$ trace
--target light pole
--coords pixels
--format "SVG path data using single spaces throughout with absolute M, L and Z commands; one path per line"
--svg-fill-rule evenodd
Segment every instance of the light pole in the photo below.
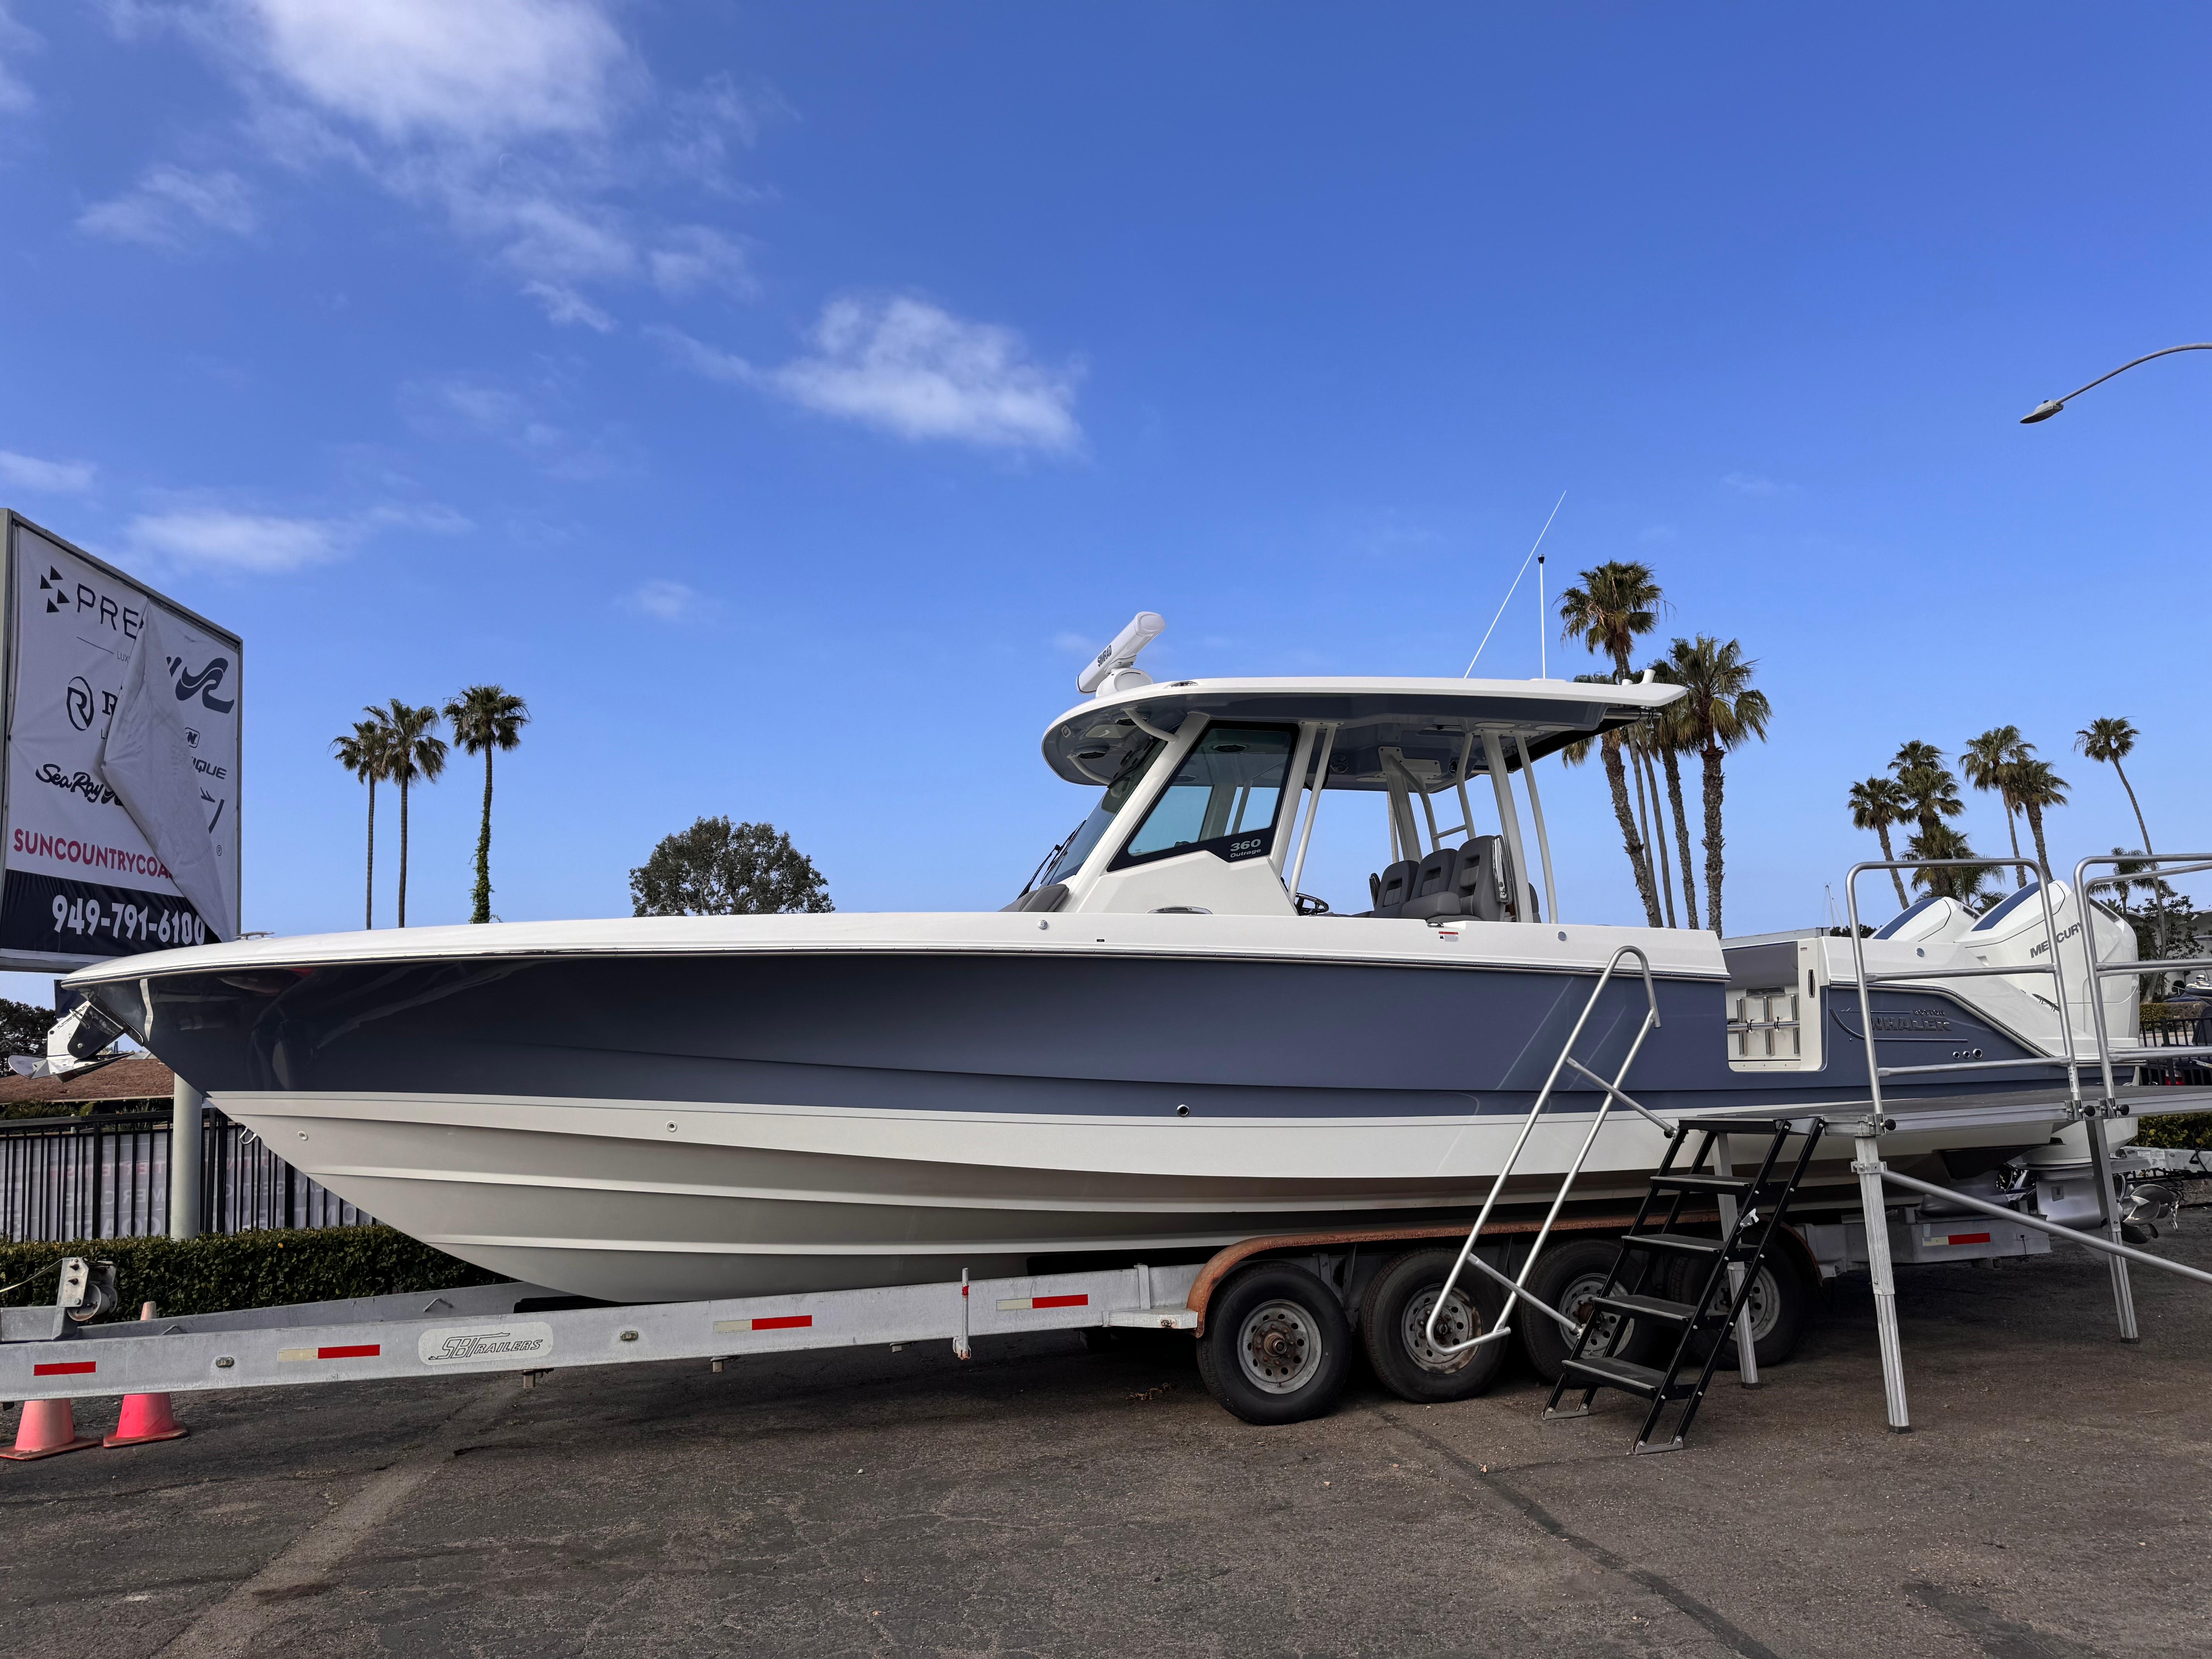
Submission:
M 2212 349 L 2212 343 L 2198 343 L 2179 345 L 2152 353 L 2128 362 L 2061 398 L 2045 401 L 2020 420 L 2022 424 L 2035 423 L 2046 420 L 2057 413 L 2074 398 L 2129 369 L 2156 358 L 2179 352 Z

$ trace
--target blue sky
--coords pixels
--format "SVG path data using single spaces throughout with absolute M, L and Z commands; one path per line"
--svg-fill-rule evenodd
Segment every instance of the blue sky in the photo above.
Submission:
M 2069 750 L 2090 716 L 2128 714 L 2144 732 L 2132 770 L 2155 837 L 2203 840 L 2203 563 L 2212 355 L 2150 365 L 2034 428 L 2017 416 L 2139 352 L 2209 334 L 2202 8 L 1440 8 L 689 6 L 594 0 L 237 0 L 17 4 L 0 30 L 0 188 L 6 193 L 0 496 L 246 638 L 246 925 L 286 933 L 359 924 L 362 798 L 326 753 L 362 703 L 501 681 L 537 715 L 500 780 L 495 909 L 507 920 L 628 912 L 627 870 L 701 812 L 773 820 L 817 859 L 842 909 L 995 907 L 1085 805 L 1036 757 L 1084 656 L 1140 607 L 1167 615 L 1156 672 L 1459 672 L 1557 496 L 1551 580 L 1608 556 L 1649 560 L 1673 600 L 1667 629 L 1741 638 L 1778 710 L 1770 743 L 1730 762 L 1729 930 L 1807 925 L 1869 840 L 1849 829 L 1844 793 L 1911 737 L 1942 745 L 2012 720 L 2075 785 L 2052 846 L 2063 860 L 2137 838 L 2117 781 Z M 1596 769 L 1546 775 L 1571 915 L 1632 921 L 1632 893 Z M 411 918 L 465 920 L 477 791 L 465 769 L 416 798 Z M 1540 621 L 1524 587 L 1484 657 L 1486 672 L 1534 674 Z M 1346 842 L 1317 873 L 1341 906 L 1378 858 Z M 1966 823 L 1980 846 L 2003 842 L 2002 812 L 1979 796 Z M 1552 631 L 1554 673 L 1588 667 Z

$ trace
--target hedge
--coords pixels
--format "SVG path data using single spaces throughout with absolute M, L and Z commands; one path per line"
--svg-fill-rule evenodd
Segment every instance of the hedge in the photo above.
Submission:
M 2212 1148 L 2212 1114 L 2162 1116 L 2154 1115 L 2139 1118 L 2136 1141 L 2142 1146 L 2184 1148 Z
M 59 1257 L 75 1255 L 114 1261 L 124 1317 L 134 1316 L 143 1303 L 154 1300 L 162 1314 L 178 1316 L 503 1282 L 504 1276 L 473 1266 L 381 1225 L 307 1230 L 270 1230 L 180 1241 L 159 1237 L 0 1244 L 0 1285 L 15 1285 Z M 55 1291 L 49 1273 L 0 1297 L 8 1305 L 51 1304 Z

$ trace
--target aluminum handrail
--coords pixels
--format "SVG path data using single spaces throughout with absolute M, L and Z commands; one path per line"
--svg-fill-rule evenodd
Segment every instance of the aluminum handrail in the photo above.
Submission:
M 2074 1062 L 2063 1056 L 2034 1056 L 1993 1060 L 1989 1060 L 1876 1067 L 1881 1077 L 2038 1066 L 2066 1067 Z
M 1915 1068 L 1884 1068 L 1879 1065 L 1877 1036 L 1870 1006 L 1870 979 L 1865 962 L 1865 937 L 1859 921 L 1856 882 L 1864 872 L 1948 868 L 1972 869 L 2011 867 L 2033 872 L 2045 925 L 2051 960 L 2008 969 L 1960 969 L 1947 974 L 1938 970 L 1905 969 L 1893 975 L 1899 981 L 1951 977 L 2005 976 L 2023 973 L 2048 973 L 2052 979 L 2063 1053 L 2070 1105 L 2080 1107 L 2080 1070 L 2060 957 L 2060 942 L 2047 880 L 2039 864 L 2030 859 L 1995 856 L 1948 860 L 1865 861 L 1853 866 L 1846 877 L 1846 903 L 1862 1024 L 1861 1036 L 1865 1045 L 1874 1120 L 1879 1123 L 1886 1115 L 1881 1094 L 1882 1076 L 1910 1074 Z M 1998 1069 L 2016 1062 L 1969 1062 L 1954 1068 L 1966 1070 Z M 2087 909 L 2087 902 L 2077 880 L 2076 900 Z M 2100 1006 L 2092 980 L 2091 1004 Z M 2084 935 L 2094 939 L 2094 927 L 2084 925 Z M 2037 1062 L 2047 1062 L 2051 1057 L 2037 1056 Z
M 1525 1284 L 1614 1101 L 1621 1102 L 1672 1136 L 1674 1128 L 1620 1088 L 1650 1033 L 1662 1024 L 1648 957 L 1642 948 L 1629 944 L 1616 950 L 1605 966 L 1504 1160 L 1425 1323 L 1425 1340 L 1443 1356 L 1464 1352 L 1510 1335 L 1511 1324 L 1504 1322 L 1464 1343 L 1449 1344 L 1439 1340 L 1436 1325 L 1463 1271 L 1470 1263 L 1509 1291 L 1504 1316 L 1509 1322 L 1516 1301 L 1529 1304 L 1571 1333 L 1579 1333 L 1579 1323 L 1528 1292 Z M 1516 1276 L 1511 1280 L 1474 1255 L 1480 1236 L 1563 1073 L 1570 1067 L 1599 1085 L 1604 1092 L 1584 1140 L 1563 1176 L 1561 1185 Z M 1647 1013 L 1614 1078 L 1608 1083 L 1577 1060 L 1573 1052 L 1604 991 L 1623 959 L 1632 957 L 1638 962 L 1646 997 Z
M 1885 1182 L 1942 1200 L 1948 1205 L 1959 1205 L 2072 1241 L 2116 1257 L 2150 1266 L 2212 1285 L 2212 1273 L 2034 1216 L 1976 1199 L 1956 1190 L 1906 1176 L 1886 1168 L 1881 1172 Z
M 2144 868 L 2171 865 L 2212 867 L 2212 854 L 2199 853 L 2092 855 L 2078 861 L 2075 869 L 2075 890 L 2085 911 L 2082 935 L 2085 957 L 2089 969 L 2090 1002 L 2105 1100 L 2111 1101 L 2118 1091 L 2113 1068 L 2113 1049 L 2100 988 L 2103 979 L 2122 973 L 2163 972 L 2198 964 L 2198 958 L 2165 962 L 2147 969 L 2140 961 L 2107 965 L 2100 963 L 2087 915 L 2090 866 L 2130 865 L 2130 879 Z M 2116 877 L 2107 877 L 2093 884 L 2110 884 Z
M 2153 958 L 2148 963 L 2139 958 L 2129 962 L 2099 964 L 2095 970 L 2101 975 L 2136 973 L 2163 972 L 2212 967 L 2212 957 L 2179 958 Z

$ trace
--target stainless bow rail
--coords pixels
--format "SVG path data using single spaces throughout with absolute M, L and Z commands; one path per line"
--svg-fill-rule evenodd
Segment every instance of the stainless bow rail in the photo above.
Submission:
M 2048 876 L 2034 860 L 1997 856 L 1950 860 L 1867 861 L 1852 866 L 1846 878 L 1846 899 L 1872 1110 L 1856 1134 L 1853 1171 L 1859 1180 L 1889 1425 L 1899 1433 L 1910 1431 L 1883 1188 L 1886 1183 L 2065 1238 L 2106 1255 L 2120 1340 L 2140 1340 L 2127 1265 L 2131 1261 L 2209 1284 L 2212 1276 L 2123 1244 L 2106 1121 L 2130 1111 L 2120 1097 L 2115 1066 L 2212 1054 L 2212 1046 L 2116 1048 L 2105 1012 L 2101 986 L 2108 977 L 2212 967 L 2212 957 L 2100 962 L 2089 890 L 2116 878 L 2089 878 L 2092 866 L 2174 866 L 2174 875 L 2212 870 L 2212 854 L 2102 855 L 2083 859 L 2075 866 L 2073 896 L 2082 915 L 2078 931 L 2087 971 L 2086 983 L 2101 1096 L 2086 1101 L 2081 1079 L 2087 1059 L 2076 1044 Z M 1879 1137 L 1896 1126 L 1886 1114 L 1881 1082 L 1887 1078 L 2039 1066 L 2063 1070 L 2069 1120 L 2083 1123 L 2100 1202 L 2101 1238 L 1889 1170 L 1880 1157 Z M 1895 970 L 1869 975 L 1856 900 L 1856 881 L 1867 872 L 1992 868 L 2024 868 L 2034 876 L 2045 923 L 2048 960 L 2043 963 Z M 1874 987 L 1979 977 L 2008 977 L 2041 973 L 2051 975 L 2061 1036 L 2061 1054 L 2010 1060 L 1887 1066 L 1880 1064 L 1869 993 Z
M 1675 1129 L 1625 1092 L 1620 1086 L 1650 1033 L 1662 1024 L 1648 957 L 1639 946 L 1624 945 L 1609 959 L 1534 1101 L 1483 1204 L 1451 1272 L 1436 1298 L 1425 1328 L 1425 1340 L 1442 1355 L 1467 1352 L 1510 1335 L 1513 1302 L 1523 1302 L 1559 1324 L 1573 1337 L 1580 1334 L 1580 1323 L 1528 1291 L 1525 1283 L 1615 1100 L 1629 1107 L 1672 1138 Z M 1604 1092 L 1580 1149 L 1565 1172 L 1559 1191 L 1515 1278 L 1510 1279 L 1474 1254 L 1481 1233 L 1562 1075 L 1571 1068 Z M 1609 1082 L 1575 1057 L 1574 1049 L 1611 979 L 1625 958 L 1636 958 L 1646 999 L 1646 1015 L 1617 1072 Z M 1440 1340 L 1437 1327 L 1463 1269 L 1471 1264 L 1508 1291 L 1505 1318 L 1491 1330 L 1461 1344 Z

